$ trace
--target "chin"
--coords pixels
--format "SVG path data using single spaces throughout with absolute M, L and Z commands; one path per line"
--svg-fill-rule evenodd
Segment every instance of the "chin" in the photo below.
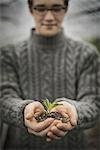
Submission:
M 48 30 L 41 33 L 44 37 L 45 36 L 50 37 L 55 35 L 59 32 L 58 31 Z

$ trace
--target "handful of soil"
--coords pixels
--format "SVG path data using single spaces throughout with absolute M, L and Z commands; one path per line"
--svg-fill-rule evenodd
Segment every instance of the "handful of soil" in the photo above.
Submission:
M 61 104 L 60 104 L 57 102 L 52 102 L 52 103 L 47 99 L 43 100 L 42 99 L 42 103 L 45 109 L 45 112 L 39 116 L 34 118 L 39 122 L 46 120 L 48 118 L 53 118 L 57 120 L 61 120 L 63 123 L 67 123 L 70 119 L 68 116 L 67 118 L 65 117 L 61 114 L 57 112 L 50 112 L 53 108 L 59 105 L 63 105 Z
M 41 122 L 48 118 L 53 118 L 57 120 L 60 120 L 64 123 L 66 123 L 70 120 L 69 116 L 68 118 L 65 117 L 61 114 L 57 112 L 52 112 L 48 113 L 46 112 L 42 114 L 39 116 L 34 118 L 38 121 L 36 122 Z

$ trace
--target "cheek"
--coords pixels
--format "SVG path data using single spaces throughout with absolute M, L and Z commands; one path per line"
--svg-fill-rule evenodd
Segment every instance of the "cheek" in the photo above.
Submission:
M 38 17 L 34 15 L 34 20 L 36 25 L 40 25 L 43 19 L 42 18 L 38 16 Z
M 63 22 L 64 18 L 64 16 L 61 16 L 61 17 L 56 19 L 57 22 L 60 26 Z
M 63 15 L 60 19 L 61 24 L 64 20 L 64 16 Z
M 61 26 L 63 21 L 58 19 L 57 22 L 57 26 L 60 27 Z

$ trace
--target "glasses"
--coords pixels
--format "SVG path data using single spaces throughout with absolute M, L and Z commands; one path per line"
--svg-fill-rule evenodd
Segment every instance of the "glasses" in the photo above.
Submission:
M 41 16 L 45 16 L 48 11 L 50 11 L 54 14 L 53 15 L 59 16 L 58 15 L 64 14 L 66 10 L 66 7 L 61 5 L 57 6 L 53 6 L 50 8 L 48 8 L 44 6 L 34 6 L 33 9 L 35 13 Z

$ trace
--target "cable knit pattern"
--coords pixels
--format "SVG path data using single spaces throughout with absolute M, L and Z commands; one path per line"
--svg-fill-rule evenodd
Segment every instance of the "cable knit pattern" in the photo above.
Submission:
M 64 35 L 63 30 L 56 35 L 51 38 L 44 37 L 35 33 L 33 28 L 30 38 L 27 40 L 19 43 L 15 45 L 11 45 L 6 47 L 1 48 L 0 53 L 0 66 L 1 70 L 0 75 L 0 112 L 2 120 L 9 125 L 8 133 L 9 137 L 7 144 L 8 149 L 29 149 L 40 150 L 38 149 L 47 150 L 47 149 L 54 150 L 54 149 L 61 150 L 85 150 L 86 143 L 84 139 L 83 129 L 89 128 L 93 126 L 98 115 L 100 104 L 99 100 L 100 96 L 100 91 L 98 86 L 99 66 L 100 66 L 98 54 L 94 47 L 84 43 L 72 40 Z M 73 104 L 76 108 L 79 116 L 78 125 L 74 130 L 69 132 L 63 139 L 59 141 L 55 141 L 51 143 L 47 143 L 44 138 L 40 138 L 33 135 L 29 135 L 24 127 L 23 122 L 23 111 L 25 106 L 30 103 L 34 100 L 40 100 L 45 98 L 47 98 L 53 101 L 59 98 L 63 99 Z M 14 126 L 12 131 L 12 127 L 10 124 Z

